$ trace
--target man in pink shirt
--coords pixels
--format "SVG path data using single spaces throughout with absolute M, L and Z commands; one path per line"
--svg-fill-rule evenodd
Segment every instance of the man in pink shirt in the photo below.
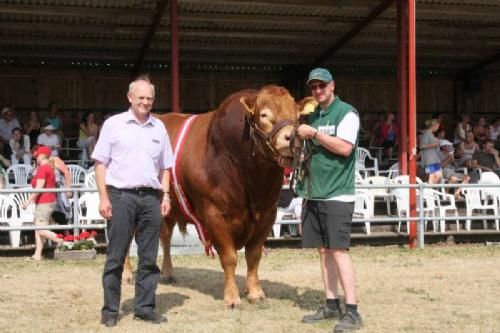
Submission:
M 109 118 L 103 125 L 98 142 L 91 157 L 96 161 L 96 179 L 100 200 L 100 214 L 109 220 L 108 231 L 109 240 L 102 281 L 104 292 L 104 304 L 101 311 L 101 323 L 108 327 L 116 326 L 119 311 L 121 288 L 121 278 L 124 262 L 134 231 L 137 245 L 139 258 L 135 288 L 134 319 L 158 324 L 167 321 L 166 317 L 155 312 L 155 294 L 160 272 L 156 262 L 159 245 L 159 236 L 162 217 L 170 212 L 169 187 L 169 170 L 173 165 L 173 155 L 168 135 L 164 124 L 150 114 L 154 100 L 154 88 L 148 77 L 140 77 L 129 85 L 128 98 L 130 105 L 129 110 Z

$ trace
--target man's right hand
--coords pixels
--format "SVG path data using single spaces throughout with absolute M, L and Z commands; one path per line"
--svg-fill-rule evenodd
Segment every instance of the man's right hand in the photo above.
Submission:
M 112 208 L 110 200 L 107 197 L 106 199 L 102 199 L 100 200 L 99 209 L 100 214 L 106 219 L 108 220 L 111 219 L 112 215 Z

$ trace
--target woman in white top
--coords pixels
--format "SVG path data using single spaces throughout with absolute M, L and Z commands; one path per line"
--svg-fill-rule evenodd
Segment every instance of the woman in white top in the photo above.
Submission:
M 52 156 L 58 156 L 58 151 L 60 148 L 60 143 L 59 138 L 57 134 L 55 134 L 55 127 L 51 124 L 47 125 L 43 128 L 43 132 L 39 135 L 37 140 L 37 144 L 49 147 L 50 148 L 52 152 Z
M 12 154 L 11 155 L 11 161 L 12 165 L 19 164 L 21 160 L 25 165 L 31 165 L 31 159 L 30 140 L 28 135 L 24 134 L 21 128 L 17 127 L 12 130 L 12 135 L 9 141 L 10 146 Z
M 469 124 L 470 118 L 468 115 L 462 115 L 461 120 L 457 125 L 455 129 L 455 132 L 454 145 L 456 145 L 464 141 L 465 141 L 466 133 L 472 129 L 471 125 Z

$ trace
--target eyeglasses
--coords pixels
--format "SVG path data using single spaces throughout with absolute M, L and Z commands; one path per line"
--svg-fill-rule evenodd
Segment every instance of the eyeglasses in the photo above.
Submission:
M 325 88 L 327 85 L 327 83 L 320 83 L 318 84 L 312 84 L 309 86 L 312 92 L 313 91 L 314 91 L 318 89 L 319 88 L 321 90 L 325 89 Z

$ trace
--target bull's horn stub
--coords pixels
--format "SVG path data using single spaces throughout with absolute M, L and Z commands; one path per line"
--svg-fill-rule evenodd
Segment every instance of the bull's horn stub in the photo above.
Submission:
M 246 96 L 242 96 L 241 98 L 240 96 L 240 103 L 245 107 L 246 111 L 252 115 L 253 115 L 255 111 L 255 107 L 252 107 L 252 106 L 248 104 L 247 98 Z

